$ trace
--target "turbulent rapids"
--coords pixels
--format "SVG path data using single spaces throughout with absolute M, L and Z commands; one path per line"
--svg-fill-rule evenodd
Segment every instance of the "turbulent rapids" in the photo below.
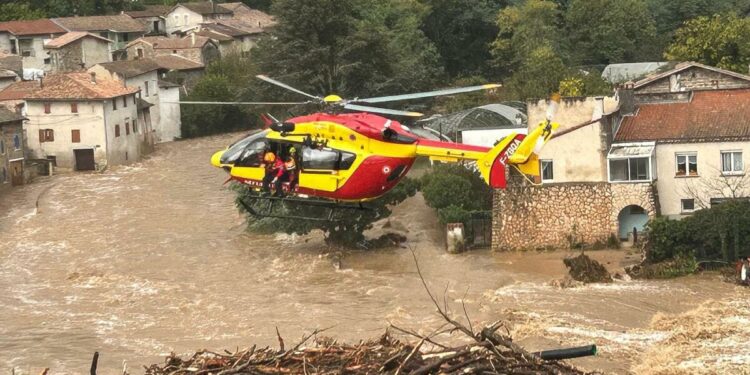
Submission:
M 248 235 L 233 203 L 233 193 L 222 186 L 225 174 L 205 163 L 206 156 L 239 134 L 163 144 L 151 158 L 133 166 L 114 168 L 102 174 L 63 174 L 12 190 L 0 198 L 0 349 L 0 370 L 35 374 L 47 366 L 54 373 L 87 373 L 93 351 L 99 351 L 102 373 L 120 372 L 124 360 L 135 370 L 145 364 L 162 363 L 171 351 L 186 357 L 200 349 L 224 350 L 277 344 L 276 328 L 290 340 L 328 326 L 327 335 L 347 343 L 378 338 L 390 323 L 429 334 L 442 324 L 420 282 L 409 250 L 400 248 L 365 252 L 340 252 L 327 249 L 321 236 Z M 415 248 L 424 275 L 433 290 L 446 291 L 452 303 L 464 304 L 475 327 L 505 318 L 513 337 L 529 351 L 594 344 L 600 348 L 597 356 L 569 361 L 585 369 L 617 373 L 696 373 L 736 372 L 750 365 L 750 356 L 740 349 L 750 336 L 746 290 L 720 281 L 718 276 L 704 275 L 668 281 L 622 281 L 562 289 L 550 283 L 565 276 L 564 251 L 528 254 L 475 251 L 460 255 L 446 255 L 434 214 L 417 195 L 395 209 L 387 227 L 400 230 Z M 587 252 L 614 273 L 639 256 L 623 250 Z M 461 337 L 444 339 L 460 346 Z M 382 235 L 381 228 L 374 228 L 371 237 Z

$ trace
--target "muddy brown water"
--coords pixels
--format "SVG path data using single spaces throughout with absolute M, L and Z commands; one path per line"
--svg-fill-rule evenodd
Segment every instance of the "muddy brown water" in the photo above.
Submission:
M 289 343 L 317 328 L 329 327 L 326 334 L 348 342 L 381 335 L 389 323 L 427 333 L 441 323 L 417 276 L 410 250 L 401 248 L 372 251 L 333 252 L 324 245 L 321 236 L 256 235 L 245 233 L 243 220 L 233 206 L 233 194 L 222 185 L 227 175 L 207 164 L 210 154 L 230 142 L 235 135 L 162 144 L 150 158 L 131 166 L 113 168 L 101 174 L 65 174 L 42 180 L 0 195 L 0 372 L 37 373 L 46 366 L 54 373 L 87 373 L 93 351 L 101 352 L 100 367 L 105 374 L 119 372 L 125 360 L 133 373 L 141 373 L 142 365 L 159 362 L 171 351 L 184 354 L 203 348 L 219 350 L 260 344 L 276 345 L 275 326 Z M 636 281 L 563 289 L 550 285 L 550 281 L 564 276 L 563 251 L 544 253 L 498 253 L 475 251 L 459 255 L 445 254 L 435 216 L 418 195 L 397 208 L 389 227 L 406 232 L 430 286 L 440 295 L 446 290 L 455 312 L 461 311 L 459 301 L 464 301 L 473 326 L 505 318 L 513 335 L 530 350 L 595 343 L 601 348 L 598 356 L 574 361 L 585 368 L 626 374 L 650 356 L 662 356 L 659 345 L 674 345 L 672 352 L 689 374 L 691 368 L 723 369 L 750 363 L 750 357 L 740 354 L 718 360 L 707 347 L 732 354 L 733 349 L 693 340 L 678 346 L 673 335 L 680 314 L 716 314 L 711 305 L 746 297 L 744 290 L 719 281 L 717 276 L 705 275 L 669 281 Z M 625 250 L 589 252 L 614 270 L 638 257 Z M 719 310 L 728 318 L 750 319 L 740 303 Z M 749 333 L 739 319 L 739 328 L 727 334 L 736 338 Z M 693 351 L 701 351 L 705 358 L 696 362 Z M 340 258 L 341 270 L 333 265 Z

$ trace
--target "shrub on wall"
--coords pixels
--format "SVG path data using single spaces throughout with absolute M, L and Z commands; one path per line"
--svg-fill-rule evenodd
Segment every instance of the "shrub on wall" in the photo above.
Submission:
M 477 171 L 460 164 L 436 164 L 432 171 L 424 175 L 421 179 L 421 190 L 428 205 L 437 210 L 440 221 L 444 224 L 456 222 L 467 224 L 473 212 L 491 210 L 492 206 L 492 190 L 484 181 Z

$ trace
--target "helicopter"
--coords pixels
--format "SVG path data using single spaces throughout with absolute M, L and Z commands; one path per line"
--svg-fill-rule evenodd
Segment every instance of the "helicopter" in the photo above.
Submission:
M 312 95 L 264 75 L 257 75 L 259 79 L 291 91 L 311 99 L 305 102 L 179 102 L 185 104 L 294 105 L 316 103 L 325 106 L 323 111 L 279 121 L 269 115 L 267 128 L 256 131 L 226 148 L 213 154 L 210 161 L 213 166 L 226 170 L 230 176 L 227 182 L 233 180 L 246 185 L 255 190 L 261 190 L 266 172 L 263 161 L 264 153 L 270 150 L 283 159 L 296 150 L 297 184 L 292 190 L 287 182 L 282 185 L 285 197 L 259 195 L 253 199 L 270 200 L 268 212 L 263 215 L 241 201 L 252 215 L 278 217 L 271 213 L 274 200 L 294 201 L 331 208 L 331 216 L 335 208 L 364 208 L 362 203 L 378 198 L 398 184 L 411 168 L 417 157 L 426 157 L 433 161 L 448 162 L 473 161 L 485 182 L 493 188 L 503 189 L 507 185 L 506 172 L 511 166 L 526 175 L 540 175 L 538 152 L 560 125 L 551 121 L 560 96 L 553 96 L 546 120 L 541 122 L 528 134 L 513 133 L 499 140 L 492 148 L 443 141 L 421 136 L 407 125 L 381 115 L 408 117 L 421 117 L 421 113 L 373 107 L 369 104 L 456 94 L 498 88 L 500 84 L 490 84 L 418 93 L 348 100 L 332 94 L 325 97 Z

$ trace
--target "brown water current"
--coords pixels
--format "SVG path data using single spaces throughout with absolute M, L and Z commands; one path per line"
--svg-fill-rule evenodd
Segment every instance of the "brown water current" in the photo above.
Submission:
M 62 174 L 11 190 L 0 197 L 0 372 L 35 373 L 48 366 L 52 373 L 87 373 L 93 351 L 100 351 L 100 368 L 107 373 L 119 372 L 124 360 L 135 374 L 143 365 L 161 361 L 170 351 L 183 354 L 204 348 L 217 350 L 260 345 L 276 345 L 275 326 L 289 343 L 316 328 L 330 327 L 326 334 L 348 342 L 381 335 L 389 323 L 427 333 L 441 323 L 419 280 L 410 250 L 402 248 L 370 251 L 332 251 L 326 247 L 320 234 L 301 236 L 248 234 L 233 204 L 233 193 L 222 186 L 227 174 L 207 164 L 211 153 L 229 143 L 235 135 L 163 144 L 145 161 L 126 167 L 114 167 L 101 174 Z M 527 254 L 475 251 L 459 255 L 445 254 L 434 214 L 417 195 L 396 208 L 389 226 L 406 232 L 427 280 L 438 295 L 445 289 L 458 314 L 462 299 L 474 326 L 507 318 L 510 332 L 530 350 L 597 343 L 600 355 L 572 362 L 585 368 L 617 373 L 694 373 L 729 373 L 750 366 L 750 356 L 741 351 L 750 336 L 750 314 L 745 290 L 722 282 L 713 274 L 668 281 L 632 281 L 565 289 L 552 286 L 549 281 L 563 277 L 565 251 Z M 626 250 L 588 252 L 615 271 L 638 257 Z

